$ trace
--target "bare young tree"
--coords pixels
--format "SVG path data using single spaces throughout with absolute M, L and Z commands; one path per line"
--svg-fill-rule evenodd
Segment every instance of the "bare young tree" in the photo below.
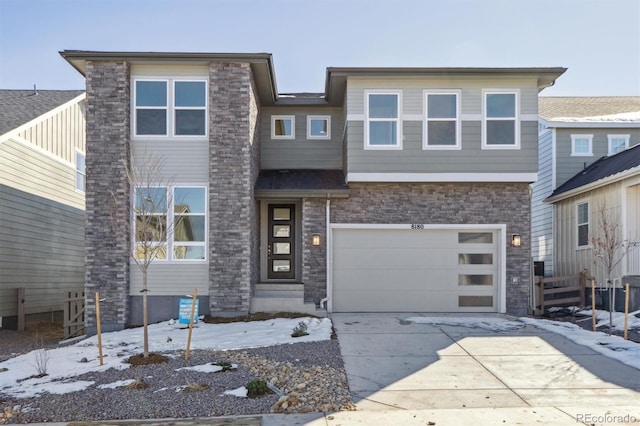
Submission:
M 621 262 L 626 259 L 627 254 L 639 243 L 626 241 L 622 234 L 621 220 L 619 212 L 608 211 L 605 200 L 602 200 L 597 206 L 597 231 L 591 236 L 590 243 L 594 257 L 594 262 L 603 268 L 605 276 L 607 288 L 609 291 L 609 308 L 610 318 L 609 331 L 611 334 L 612 322 L 612 311 L 614 310 L 612 293 L 613 289 L 613 274 Z
M 126 223 L 119 223 L 112 214 L 112 222 L 115 232 L 132 232 L 132 244 L 127 253 L 142 273 L 143 329 L 144 338 L 143 347 L 143 355 L 146 359 L 149 355 L 148 332 L 148 272 L 153 262 L 158 259 L 166 259 L 168 240 L 176 224 L 169 222 L 169 209 L 173 204 L 171 188 L 172 184 L 171 180 L 166 178 L 163 172 L 164 164 L 163 158 L 144 153 L 140 163 L 136 164 L 131 154 L 131 165 L 126 174 L 132 193 L 133 227 Z M 118 198 L 113 193 L 113 198 L 117 209 Z

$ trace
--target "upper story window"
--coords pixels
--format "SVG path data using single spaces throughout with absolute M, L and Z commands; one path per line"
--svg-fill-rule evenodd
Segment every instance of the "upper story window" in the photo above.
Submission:
M 203 80 L 188 80 L 168 79 L 146 80 L 139 79 L 134 81 L 134 136 L 205 136 L 207 132 L 207 82 Z
M 433 92 L 429 91 L 425 93 L 425 119 L 423 144 L 423 148 L 428 149 L 460 149 L 461 145 L 459 111 L 459 92 L 455 91 L 439 92 Z
M 365 93 L 366 122 L 365 125 L 365 147 L 368 149 L 402 149 L 400 115 L 401 117 L 401 96 L 400 92 L 390 91 L 370 91 Z
M 518 99 L 517 92 L 511 91 L 484 91 L 484 113 L 482 143 L 483 148 L 495 149 L 516 148 L 520 148 L 520 143 L 518 111 Z
M 271 118 L 271 139 L 295 139 L 295 116 L 291 115 L 273 115 Z
M 331 139 L 331 116 L 319 116 L 311 115 L 307 117 L 307 139 Z
M 592 156 L 592 146 L 593 134 L 571 134 L 571 156 Z
M 134 189 L 134 254 L 137 259 L 153 258 L 159 260 L 173 260 L 178 261 L 206 259 L 206 227 L 207 221 L 206 198 L 206 188 L 197 186 L 189 187 L 162 187 L 140 187 Z
M 619 135 L 611 134 L 607 136 L 608 138 L 608 155 L 613 155 L 619 152 L 626 150 L 629 146 L 630 135 Z
M 577 229 L 576 228 L 577 242 L 577 247 L 580 248 L 589 247 L 589 202 L 583 202 L 576 205 Z
M 76 156 L 75 179 L 75 187 L 77 191 L 85 192 L 86 185 L 85 166 L 85 154 L 79 151 L 76 151 Z

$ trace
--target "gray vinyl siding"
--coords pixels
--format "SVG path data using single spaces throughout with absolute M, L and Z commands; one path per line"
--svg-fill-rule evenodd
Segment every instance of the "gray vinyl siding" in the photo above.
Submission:
M 479 77 L 468 77 L 441 77 L 423 78 L 419 77 L 387 78 L 382 79 L 374 77 L 366 78 L 349 78 L 347 83 L 346 102 L 348 114 L 364 114 L 365 90 L 373 90 L 380 89 L 401 91 L 403 100 L 402 114 L 423 114 L 423 89 L 442 89 L 461 90 L 461 114 L 482 114 L 482 91 L 495 89 L 502 90 L 517 89 L 520 95 L 520 114 L 537 114 L 538 91 L 536 78 L 509 78 L 505 77 L 495 78 Z
M 350 78 L 347 83 L 347 173 L 535 173 L 537 169 L 537 120 L 537 104 L 538 96 L 536 78 L 506 78 L 468 77 L 421 78 L 417 77 L 397 78 Z M 460 91 L 462 150 L 422 150 L 422 133 L 424 106 L 424 91 L 431 89 L 447 89 Z M 518 93 L 521 138 L 521 149 L 481 149 L 483 90 L 512 90 Z M 367 90 L 379 90 L 400 91 L 402 101 L 401 108 L 402 150 L 364 150 L 365 94 Z
M 163 164 L 158 178 L 164 183 L 176 184 L 187 183 L 193 184 L 197 183 L 206 184 L 208 180 L 208 142 L 204 140 L 159 141 L 155 140 L 136 140 L 131 143 L 136 167 L 143 169 L 146 163 L 153 161 L 159 161 Z
M 553 206 L 544 203 L 544 199 L 548 197 L 553 191 L 552 176 L 553 146 L 553 130 L 547 130 L 539 136 L 538 173 L 538 179 L 532 186 L 532 217 L 531 221 L 532 225 L 532 256 L 534 261 L 545 261 L 545 275 L 549 276 L 553 276 Z
M 347 127 L 347 172 L 370 173 L 519 173 L 535 173 L 537 169 L 537 122 L 531 121 L 521 122 L 521 149 L 481 149 L 481 121 L 463 121 L 461 126 L 462 150 L 423 150 L 422 145 L 422 121 L 406 121 L 402 122 L 403 146 L 402 150 L 364 150 L 364 121 L 349 121 Z
M 153 296 L 161 296 L 174 295 L 183 296 L 187 294 L 192 294 L 194 289 L 197 289 L 199 295 L 209 295 L 209 264 L 200 262 L 196 263 L 190 262 L 176 263 L 178 262 L 166 263 L 155 261 L 150 267 L 148 275 L 148 284 L 149 294 Z M 142 274 L 139 267 L 132 263 L 131 268 L 131 277 L 130 296 L 139 296 L 142 288 Z
M 34 195 L 2 184 L 0 188 L 0 273 L 0 317 L 17 315 L 17 307 L 14 296 L 16 288 L 22 287 L 26 289 L 25 312 L 28 314 L 62 310 L 66 291 L 72 288 L 82 290 L 84 283 L 84 211 L 80 209 L 49 199 Z
M 342 108 L 285 107 L 278 107 L 274 108 L 263 108 L 261 112 L 261 169 L 342 169 L 342 138 L 344 126 L 344 116 Z M 290 140 L 284 139 L 271 139 L 271 119 L 272 115 L 295 115 L 295 139 Z M 331 117 L 331 139 L 327 140 L 317 139 L 307 139 L 307 119 L 308 115 L 327 115 Z
M 629 145 L 630 147 L 640 143 L 640 129 L 628 128 L 605 129 L 603 128 L 557 128 L 556 145 L 556 187 L 558 187 L 579 172 L 600 158 L 608 154 L 608 139 L 607 135 L 611 134 L 630 135 Z M 571 134 L 577 135 L 578 134 L 593 135 L 592 146 L 592 156 L 571 156 Z

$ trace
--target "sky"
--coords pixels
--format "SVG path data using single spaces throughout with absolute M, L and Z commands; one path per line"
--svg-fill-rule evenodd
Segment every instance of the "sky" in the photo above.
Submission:
M 542 96 L 640 96 L 640 1 L 636 0 L 0 0 L 0 89 L 32 89 L 34 84 L 40 89 L 84 89 L 84 78 L 61 58 L 58 52 L 64 50 L 192 52 L 265 52 L 273 54 L 278 89 L 280 93 L 323 92 L 327 67 L 565 67 L 569 70 L 551 87 L 542 92 Z
M 22 398 L 42 395 L 46 396 L 46 392 L 58 394 L 80 391 L 94 385 L 92 381 L 74 380 L 74 377 L 93 371 L 103 371 L 110 368 L 125 369 L 131 365 L 126 362 L 127 356 L 116 356 L 120 354 L 136 355 L 142 353 L 142 328 L 133 328 L 102 334 L 103 358 L 104 364 L 100 366 L 97 335 L 71 345 L 48 350 L 47 376 L 25 380 L 35 374 L 35 360 L 43 353 L 38 350 L 0 362 L 0 368 L 7 368 L 0 377 L 0 388 L 3 393 Z M 193 329 L 190 349 L 230 350 L 290 343 L 329 340 L 332 333 L 332 324 L 329 318 L 308 318 L 303 318 L 217 324 L 199 323 Z M 419 324 L 435 324 L 477 328 L 497 332 L 506 332 L 519 329 L 529 325 L 562 335 L 574 342 L 640 370 L 640 344 L 600 332 L 591 332 L 571 323 L 524 317 L 517 319 L 485 315 L 481 316 L 433 316 L 407 317 L 404 321 Z M 171 352 L 185 349 L 188 330 L 174 320 L 149 325 L 149 352 Z M 306 323 L 309 335 L 295 338 L 291 337 L 291 331 L 302 321 Z M 208 364 L 189 367 L 202 372 L 215 372 L 215 366 Z M 630 333 L 640 329 L 640 319 L 630 316 Z M 597 311 L 600 324 L 608 324 L 609 312 Z M 617 329 L 623 326 L 623 314 L 615 312 L 614 324 Z M 246 389 L 229 389 L 229 393 L 236 396 L 246 396 Z M 129 382 L 119 381 L 103 387 L 127 386 Z M 87 358 L 87 363 L 78 363 L 81 358 Z M 589 315 L 591 311 L 580 312 Z

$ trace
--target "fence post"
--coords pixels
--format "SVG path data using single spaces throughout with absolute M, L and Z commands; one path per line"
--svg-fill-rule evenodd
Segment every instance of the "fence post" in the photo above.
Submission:
M 17 310 L 17 331 L 25 331 L 25 313 L 24 309 L 25 297 L 25 288 L 17 288 L 17 305 L 18 303 Z
M 580 289 L 580 307 L 584 307 L 586 303 L 586 284 L 587 268 L 580 273 L 579 283 Z
M 537 282 L 538 288 L 538 302 L 539 310 L 538 315 L 542 316 L 543 314 L 544 316 L 544 277 L 539 277 L 538 284 Z

